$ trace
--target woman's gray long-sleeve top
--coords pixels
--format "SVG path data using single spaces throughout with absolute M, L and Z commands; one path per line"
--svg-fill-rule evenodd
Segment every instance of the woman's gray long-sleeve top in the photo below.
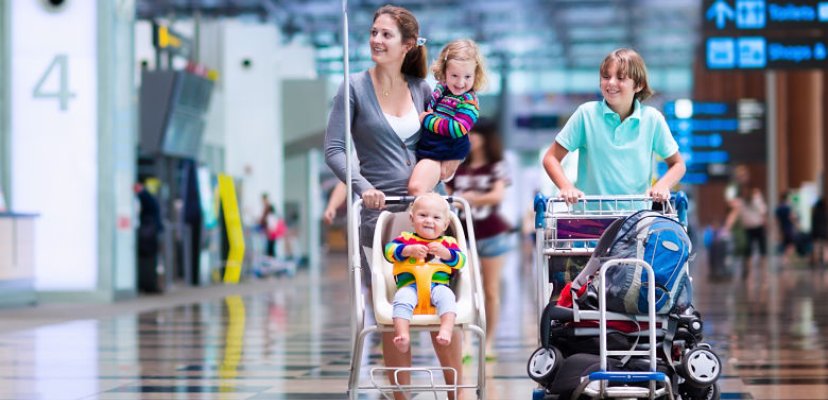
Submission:
M 352 172 L 353 191 L 358 195 L 373 188 L 391 196 L 407 195 L 407 184 L 417 160 L 415 153 L 416 144 L 419 138 L 419 133 L 410 137 L 404 142 L 394 131 L 386 119 L 376 97 L 374 88 L 369 72 L 365 71 L 351 76 L 350 100 L 351 130 L 354 145 L 359 161 L 359 169 Z M 341 181 L 345 182 L 346 174 L 344 85 L 341 85 L 334 99 L 325 137 L 325 156 L 327 165 Z M 410 76 L 405 76 L 418 115 L 423 112 L 431 93 L 431 89 L 425 80 Z M 367 210 L 363 223 L 363 229 L 362 239 L 370 239 L 377 214 L 374 210 Z M 362 242 L 370 247 L 370 242 Z

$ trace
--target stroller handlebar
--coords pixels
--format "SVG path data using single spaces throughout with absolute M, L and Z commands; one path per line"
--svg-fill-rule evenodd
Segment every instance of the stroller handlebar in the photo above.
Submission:
M 416 198 L 416 196 L 386 196 L 385 199 L 385 203 L 394 205 L 395 204 L 407 204 L 413 202 Z
M 408 195 L 406 196 L 385 196 L 385 204 L 389 205 L 408 204 L 413 202 L 417 197 Z M 458 197 L 443 195 L 440 196 L 450 203 L 454 203 L 455 201 L 459 199 Z

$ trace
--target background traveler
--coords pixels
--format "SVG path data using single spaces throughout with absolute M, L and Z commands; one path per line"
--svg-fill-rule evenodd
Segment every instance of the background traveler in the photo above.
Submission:
M 820 197 L 815 203 L 812 208 L 811 217 L 811 238 L 813 244 L 810 263 L 812 267 L 824 267 L 826 259 L 826 253 L 828 253 L 828 246 L 825 245 L 828 238 L 828 210 L 826 206 L 824 197 Z
M 511 225 L 499 213 L 499 207 L 505 196 L 506 188 L 511 182 L 503 154 L 503 146 L 493 121 L 481 120 L 469 133 L 471 148 L 468 158 L 458 167 L 454 179 L 446 184 L 449 192 L 467 200 L 470 203 L 478 254 L 481 265 L 482 280 L 485 297 L 486 327 L 486 353 L 488 359 L 493 360 L 496 356 L 493 345 L 497 326 L 500 319 L 501 285 L 501 274 L 505 259 L 505 254 L 515 248 L 515 243 Z
M 729 186 L 726 191 L 726 198 L 730 207 L 730 211 L 726 219 L 724 228 L 733 237 L 737 251 L 743 256 L 743 263 L 742 276 L 746 277 L 750 272 L 754 243 L 758 249 L 760 266 L 764 265 L 766 250 L 765 228 L 767 212 L 767 208 L 761 191 L 756 187 L 752 185 L 749 169 L 744 165 L 739 165 L 734 170 L 734 183 Z
M 138 263 L 137 264 L 137 289 L 144 292 L 156 293 L 162 291 L 157 270 L 158 265 L 159 241 L 163 228 L 160 205 L 156 198 L 147 189 L 143 183 L 135 183 L 133 189 L 139 203 L 138 225 L 136 237 Z

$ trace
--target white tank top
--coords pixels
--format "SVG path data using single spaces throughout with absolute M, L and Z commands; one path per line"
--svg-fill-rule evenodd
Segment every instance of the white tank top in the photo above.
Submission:
M 383 113 L 390 126 L 400 138 L 404 142 L 419 131 L 420 125 L 419 116 L 415 107 L 412 106 L 409 112 L 400 117 L 395 116 Z

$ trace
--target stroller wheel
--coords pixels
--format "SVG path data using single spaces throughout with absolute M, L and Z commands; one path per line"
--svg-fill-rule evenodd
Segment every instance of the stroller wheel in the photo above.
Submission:
M 545 387 L 549 385 L 554 379 L 556 373 L 563 358 L 562 353 L 555 347 L 546 348 L 540 347 L 531 355 L 527 367 L 527 372 L 530 378 Z
M 682 376 L 686 379 L 686 383 L 697 388 L 707 388 L 714 384 L 719 377 L 721 370 L 721 363 L 717 355 L 708 348 L 704 347 L 696 347 L 686 353 L 682 360 L 681 364 Z
M 707 387 L 700 388 L 684 385 L 679 385 L 679 393 L 682 400 L 716 400 L 720 398 L 720 389 L 717 383 Z

